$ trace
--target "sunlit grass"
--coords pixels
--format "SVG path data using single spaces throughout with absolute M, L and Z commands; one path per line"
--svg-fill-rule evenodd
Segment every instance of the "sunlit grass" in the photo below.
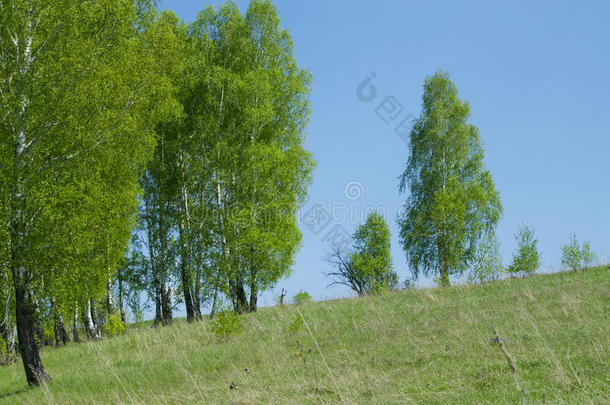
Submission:
M 486 285 L 409 291 L 369 298 L 349 299 L 262 309 L 256 314 L 245 316 L 244 333 L 221 343 L 205 321 L 191 325 L 179 320 L 173 327 L 130 329 L 125 336 L 42 351 L 43 362 L 54 379 L 47 387 L 27 388 L 21 363 L 0 368 L 0 403 L 160 403 L 419 403 L 515 403 L 521 400 L 506 360 L 492 339 L 492 325 L 497 327 L 518 367 L 518 377 L 527 403 L 610 403 L 610 381 L 610 269 L 603 267 L 582 272 L 541 275 L 521 280 L 508 280 Z M 289 326 L 301 313 L 304 321 L 295 335 Z

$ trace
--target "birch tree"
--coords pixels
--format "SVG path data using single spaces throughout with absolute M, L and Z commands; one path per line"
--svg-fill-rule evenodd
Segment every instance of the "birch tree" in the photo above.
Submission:
M 410 134 L 410 153 L 405 171 L 400 178 L 399 192 L 410 192 L 404 214 L 399 219 L 400 239 L 415 277 L 422 273 L 436 276 L 440 285 L 447 287 L 450 283 L 450 275 L 462 273 L 474 257 L 477 244 L 484 233 L 491 234 L 502 214 L 502 206 L 491 175 L 483 164 L 484 152 L 478 130 L 474 125 L 468 123 L 470 112 L 469 104 L 461 101 L 458 97 L 456 87 L 447 74 L 440 72 L 425 79 L 422 110 Z
M 0 6 L 0 154 L 0 191 L 9 200 L 0 222 L 10 241 L 9 269 L 14 289 L 19 347 L 28 383 L 38 385 L 51 379 L 41 361 L 35 339 L 35 328 L 32 321 L 38 299 L 43 294 L 42 281 L 57 284 L 59 280 L 101 280 L 102 290 L 113 262 L 106 259 L 103 278 L 96 263 L 92 269 L 82 265 L 85 254 L 94 256 L 101 264 L 104 260 L 99 252 L 121 246 L 121 238 L 115 238 L 115 231 L 128 229 L 134 203 L 118 204 L 115 212 L 106 212 L 112 193 L 128 200 L 137 192 L 137 180 L 142 166 L 149 158 L 154 142 L 150 126 L 161 109 L 154 100 L 165 89 L 149 67 L 153 60 L 140 38 L 151 9 L 150 1 L 100 0 L 84 3 L 61 0 L 50 2 L 30 0 L 0 1 Z M 60 252 L 69 255 L 60 263 L 68 266 L 50 265 Z M 62 242 L 57 236 L 72 235 L 71 240 Z M 78 215 L 92 208 L 98 208 L 87 214 Z M 105 227 L 107 232 L 92 233 Z

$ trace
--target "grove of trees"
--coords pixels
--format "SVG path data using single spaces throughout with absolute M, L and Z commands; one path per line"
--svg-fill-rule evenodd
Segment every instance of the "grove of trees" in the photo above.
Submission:
M 117 310 L 124 321 L 126 305 L 138 307 L 142 290 L 147 292 L 156 310 L 155 324 L 170 324 L 175 304 L 184 304 L 189 322 L 200 318 L 204 300 L 213 299 L 213 312 L 223 296 L 228 298 L 236 312 L 255 311 L 258 295 L 288 273 L 301 239 L 295 212 L 304 199 L 314 160 L 303 147 L 303 131 L 309 116 L 310 74 L 297 66 L 289 33 L 281 28 L 275 7 L 268 1 L 252 0 L 245 15 L 232 3 L 202 11 L 195 22 L 186 25 L 170 12 L 158 12 L 153 0 L 97 0 L 92 2 L 15 0 L 0 0 L 0 205 L 0 295 L 2 299 L 2 335 L 9 352 L 19 349 L 28 383 L 38 385 L 51 379 L 40 360 L 39 350 L 45 342 L 45 325 L 53 322 L 57 343 L 80 339 L 79 331 L 84 329 L 88 338 L 99 338 L 104 324 Z M 12 334 L 16 324 L 17 340 Z

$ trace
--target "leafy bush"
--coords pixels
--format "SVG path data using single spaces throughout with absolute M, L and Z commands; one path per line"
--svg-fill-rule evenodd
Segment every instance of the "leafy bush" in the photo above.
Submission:
M 534 274 L 540 265 L 540 259 L 537 247 L 537 240 L 534 234 L 534 230 L 522 224 L 518 233 L 515 237 L 517 242 L 517 247 L 513 255 L 513 262 L 508 269 L 509 273 L 515 274 L 529 275 Z
M 297 313 L 291 322 L 288 327 L 289 332 L 294 335 L 298 334 L 299 331 L 303 325 L 303 319 L 301 315 Z
M 583 259 L 581 250 L 580 245 L 576 237 L 576 235 L 572 235 L 569 244 L 565 245 L 561 247 L 562 253 L 562 257 L 561 261 L 564 266 L 569 269 L 575 271 L 579 270 Z
M 494 235 L 491 235 L 480 242 L 477 247 L 470 276 L 469 278 L 471 282 L 477 282 L 482 283 L 486 281 L 492 281 L 498 279 L 504 271 L 501 256 L 499 250 L 499 244 Z
M 576 236 L 572 234 L 569 244 L 561 247 L 562 251 L 562 263 L 566 268 L 574 271 L 589 268 L 596 259 L 596 255 L 592 252 L 590 242 L 584 242 L 581 248 Z
M 55 342 L 55 333 L 54 324 L 51 322 L 47 321 L 43 323 L 43 345 L 48 346 L 52 346 Z
M 231 336 L 243 333 L 243 327 L 242 318 L 233 311 L 229 310 L 225 310 L 216 314 L 211 323 L 212 330 L 216 335 L 220 341 L 226 341 Z
M 104 329 L 107 335 L 113 337 L 124 333 L 125 329 L 125 326 L 121 319 L 119 314 L 114 313 L 109 316 L 104 325 Z
M 582 257 L 582 265 L 584 269 L 588 269 L 597 259 L 597 257 L 595 253 L 591 250 L 591 245 L 589 241 L 583 243 L 581 255 Z
M 294 303 L 298 305 L 304 304 L 312 301 L 312 297 L 306 292 L 302 290 L 294 296 Z

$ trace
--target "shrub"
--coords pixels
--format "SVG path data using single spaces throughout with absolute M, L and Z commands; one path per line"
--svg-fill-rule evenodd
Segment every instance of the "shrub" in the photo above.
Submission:
M 569 269 L 575 271 L 579 270 L 583 259 L 581 250 L 580 245 L 576 237 L 576 235 L 572 235 L 569 244 L 565 245 L 561 247 L 562 253 L 562 257 L 561 261 L 564 266 Z
M 597 259 L 597 257 L 595 253 L 591 250 L 591 245 L 589 241 L 583 243 L 581 254 L 582 261 L 582 265 L 584 269 L 588 269 Z
M 243 329 L 242 318 L 233 311 L 229 310 L 218 312 L 211 323 L 212 330 L 216 335 L 220 341 L 226 341 L 231 336 L 243 333 Z
M 590 242 L 584 242 L 581 247 L 575 235 L 571 235 L 569 244 L 561 247 L 562 251 L 562 264 L 568 269 L 575 271 L 588 268 L 596 259 L 596 255 L 592 252 Z
M 125 330 L 125 326 L 121 319 L 119 314 L 114 313 L 109 316 L 104 325 L 104 329 L 106 334 L 111 337 L 123 334 Z
M 298 305 L 304 304 L 312 301 L 312 297 L 306 292 L 302 290 L 294 296 L 294 303 Z
M 499 244 L 494 235 L 490 235 L 480 242 L 477 247 L 469 280 L 472 282 L 477 282 L 482 283 L 486 281 L 492 281 L 498 279 L 504 271 L 499 250 Z
M 539 267 L 540 263 L 539 253 L 537 247 L 537 240 L 535 237 L 533 229 L 522 224 L 518 233 L 515 237 L 517 242 L 517 247 L 513 255 L 513 262 L 508 269 L 508 272 L 515 274 L 529 275 L 534 274 Z
M 292 321 L 291 322 L 288 327 L 289 332 L 294 335 L 298 334 L 298 333 L 303 325 L 304 324 L 302 316 L 300 314 L 296 314 Z

